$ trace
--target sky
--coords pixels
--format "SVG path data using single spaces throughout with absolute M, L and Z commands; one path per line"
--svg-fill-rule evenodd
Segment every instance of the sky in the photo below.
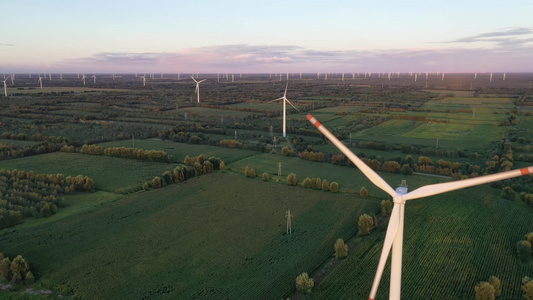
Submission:
M 377 0 L 325 1 L 256 0 L 252 1 L 212 0 L 194 1 L 76 0 L 18 1 L 3 1 L 0 12 L 3 26 L 0 35 L 0 73 L 54 72 L 147 73 L 199 73 L 363 72 L 533 72 L 533 1 L 527 0 L 494 1 L 490 0 L 392 1 Z

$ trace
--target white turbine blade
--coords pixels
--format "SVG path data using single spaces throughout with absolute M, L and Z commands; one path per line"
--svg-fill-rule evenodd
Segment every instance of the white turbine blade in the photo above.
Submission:
M 268 102 L 266 103 L 271 103 L 277 101 L 285 99 L 282 97 L 279 98 L 275 99 Z
M 373 283 L 369 298 L 369 300 L 374 300 L 379 286 L 379 285 L 387 260 L 389 255 L 399 226 L 400 214 L 400 205 L 395 203 L 390 217 L 385 239 L 382 250 L 380 258 Z
M 357 166 L 372 183 L 393 197 L 397 194 L 393 188 L 385 181 L 373 170 L 360 159 L 340 141 L 327 129 L 317 120 L 309 113 L 306 118 L 314 125 L 342 152 Z
M 198 82 L 199 83 L 206 81 L 208 79 L 205 79 Z
M 464 188 L 478 185 L 491 182 L 527 175 L 533 173 L 533 166 L 525 168 L 503 172 L 495 174 L 478 177 L 469 179 L 451 182 L 437 184 L 427 185 L 417 189 L 403 196 L 403 200 L 410 200 L 430 196 Z
M 196 81 L 195 78 L 191 76 L 191 78 L 192 78 L 194 82 L 198 83 L 197 79 Z
M 285 97 L 285 101 L 287 101 L 295 110 L 299 112 L 299 110 L 286 98 Z
M 285 92 L 284 91 L 284 96 L 282 97 L 286 98 L 287 91 L 288 87 L 288 83 L 287 81 Z

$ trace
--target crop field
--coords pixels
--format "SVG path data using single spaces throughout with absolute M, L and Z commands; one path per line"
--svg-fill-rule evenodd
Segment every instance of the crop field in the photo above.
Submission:
M 31 146 L 35 145 L 39 143 L 38 141 L 24 140 L 3 139 L 2 139 L 0 139 L 0 144 L 13 145 L 25 147 L 23 146 Z
M 116 89 L 102 88 L 80 87 L 66 87 L 50 86 L 46 86 L 46 82 L 43 82 L 43 89 L 37 88 L 20 89 L 16 88 L 8 88 L 8 93 L 19 94 L 27 94 L 50 93 L 57 93 L 72 92 L 76 93 L 95 92 L 126 92 L 130 90 L 124 89 Z
M 63 174 L 66 176 L 72 176 L 83 175 L 92 178 L 95 182 L 95 189 L 112 192 L 119 188 L 124 187 L 140 186 L 145 180 L 150 180 L 155 176 L 159 176 L 165 171 L 174 169 L 177 165 L 165 163 L 151 162 L 104 156 L 87 155 L 74 153 L 55 152 L 36 156 L 31 156 L 2 162 L 1 168 L 8 169 L 17 169 L 27 171 L 33 171 L 37 173 L 54 174 Z
M 151 298 L 168 299 L 185 298 L 252 299 L 279 298 L 292 287 L 294 278 L 302 271 L 311 269 L 331 255 L 333 242 L 339 237 L 346 238 L 355 233 L 358 214 L 378 210 L 378 201 L 361 199 L 353 202 L 353 197 L 278 185 L 228 174 L 213 174 L 158 190 L 137 194 L 82 215 L 66 217 L 59 222 L 49 222 L 37 227 L 20 229 L 1 236 L 0 241 L 7 253 L 23 253 L 39 269 L 43 281 L 62 283 L 60 288 L 84 299 L 121 298 Z M 293 215 L 293 235 L 285 235 L 285 212 L 288 208 Z
M 228 116 L 247 117 L 253 115 L 253 114 L 254 113 L 231 110 L 214 109 L 210 108 L 198 107 L 189 107 L 185 108 L 180 108 L 178 113 L 182 114 L 186 113 L 190 114 L 192 113 L 204 116 L 208 116 L 221 117 Z
M 514 203 L 499 198 L 498 191 L 485 186 L 481 186 L 429 198 L 410 201 L 406 204 L 402 283 L 402 298 L 411 299 L 472 299 L 474 295 L 474 286 L 481 281 L 485 281 L 491 276 L 498 276 L 502 283 L 502 299 L 520 299 L 522 294 L 520 288 L 522 277 L 533 274 L 533 265 L 521 262 L 515 255 L 516 241 L 522 238 L 522 233 L 531 231 L 531 209 L 524 210 L 522 203 Z M 363 299 L 368 297 L 379 258 L 385 232 L 384 228 L 377 236 L 366 238 L 330 276 L 311 295 L 310 299 Z M 390 263 L 385 270 L 376 299 L 388 299 Z M 496 225 L 493 220 L 498 220 Z

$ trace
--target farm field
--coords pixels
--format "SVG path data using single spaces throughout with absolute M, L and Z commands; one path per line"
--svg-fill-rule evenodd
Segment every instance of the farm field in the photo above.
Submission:
M 110 74 L 96 74 L 100 80 L 85 91 L 75 74 L 66 75 L 67 80 L 46 80 L 50 90 L 34 89 L 36 80 L 20 75 L 13 87 L 8 83 L 8 97 L 0 96 L 0 132 L 6 137 L 27 136 L 35 140 L 0 139 L 0 169 L 14 169 L 69 176 L 84 175 L 94 179 L 95 191 L 54 185 L 24 179 L 24 174 L 0 180 L 0 251 L 12 258 L 20 253 L 29 261 L 37 282 L 30 285 L 17 284 L 10 292 L 0 291 L 0 298 L 44 298 L 23 293 L 26 287 L 52 290 L 52 298 L 109 299 L 367 299 L 389 218 L 380 216 L 382 200 L 391 197 L 371 183 L 357 168 L 331 164 L 339 152 L 305 117 L 310 113 L 355 152 L 373 160 L 367 161 L 394 189 L 405 179 L 411 191 L 424 185 L 447 182 L 533 165 L 533 102 L 529 87 L 533 74 L 512 74 L 520 79 L 490 83 L 487 73 L 469 89 L 472 74 L 446 74 L 446 82 L 434 75 L 416 84 L 408 73 L 389 80 L 382 74 L 342 81 L 339 74 L 330 74 L 327 81 L 314 74 L 304 74 L 304 80 L 289 79 L 288 98 L 300 111 L 288 107 L 286 138 L 282 136 L 282 103 L 266 103 L 283 95 L 287 82 L 269 78 L 269 74 L 244 74 L 242 80 L 217 82 L 217 74 L 202 74 L 201 103 L 196 102 L 193 80 L 186 74 L 146 80 L 127 73 L 114 82 Z M 521 299 L 520 282 L 523 276 L 533 277 L 533 264 L 519 261 L 516 243 L 533 230 L 530 218 L 533 208 L 526 195 L 533 194 L 533 175 L 407 202 L 406 207 L 402 296 L 406 299 L 472 299 L 474 286 L 494 275 L 502 279 L 503 299 Z M 163 150 L 175 159 L 170 163 L 80 154 L 83 145 Z M 311 295 L 296 295 L 295 279 L 302 271 L 319 277 Z M 184 173 L 165 173 L 183 165 L 185 156 L 194 157 L 203 154 L 223 159 L 226 171 L 219 171 L 217 161 L 191 163 Z M 306 176 L 339 183 L 340 192 L 332 193 L 300 186 Z M 369 236 L 358 237 L 358 217 L 364 213 L 376 215 L 379 225 Z M 333 244 L 339 236 L 350 244 L 350 254 L 344 261 L 333 261 Z M 387 299 L 390 269 L 387 265 L 377 299 Z M 66 199 L 46 211 L 43 204 L 55 194 Z M 292 214 L 293 235 L 285 235 L 288 208 Z M 299 186 L 287 186 L 287 174 L 296 173 Z M 250 179 L 243 174 L 247 166 L 254 168 L 258 177 Z M 243 149 L 218 146 L 221 139 Z M 367 198 L 359 195 L 362 186 L 371 194 Z M 324 163 L 301 158 L 315 159 L 323 154 Z M 261 179 L 264 172 L 271 176 L 267 183 Z M 277 177 L 280 162 L 282 176 Z
M 92 178 L 95 182 L 95 189 L 112 192 L 120 188 L 126 188 L 139 187 L 145 180 L 150 180 L 155 176 L 160 175 L 165 171 L 174 169 L 177 165 L 167 163 L 149 162 L 130 159 L 102 156 L 88 155 L 75 153 L 55 152 L 52 153 L 10 160 L 2 162 L 1 168 L 8 169 L 15 169 L 27 171 L 34 171 L 35 173 L 56 174 L 62 174 L 66 176 L 72 176 L 83 175 Z
M 356 219 L 359 214 L 378 210 L 379 202 L 373 199 L 353 201 L 353 196 L 338 195 L 269 183 L 230 174 L 211 174 L 162 189 L 132 195 L 127 198 L 105 205 L 101 209 L 84 214 L 66 217 L 57 222 L 48 222 L 37 227 L 8 231 L 0 236 L 0 242 L 7 253 L 23 253 L 39 270 L 43 281 L 62 283 L 60 289 L 85 299 L 148 297 L 162 299 L 191 298 L 246 299 L 279 298 L 292 287 L 294 278 L 303 270 L 312 269 L 331 254 L 334 241 L 339 237 L 347 238 L 356 232 Z M 288 208 L 293 215 L 293 235 L 285 235 L 285 212 Z

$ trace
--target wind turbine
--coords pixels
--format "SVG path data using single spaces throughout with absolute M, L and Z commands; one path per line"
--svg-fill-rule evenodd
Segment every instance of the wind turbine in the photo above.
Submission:
M 531 174 L 533 173 L 533 166 L 464 180 L 427 185 L 410 192 L 404 187 L 399 187 L 395 190 L 374 171 L 362 161 L 317 120 L 311 114 L 307 114 L 307 119 L 356 165 L 371 182 L 391 196 L 392 196 L 394 204 L 390 218 L 381 255 L 371 291 L 370 293 L 369 300 L 375 299 L 380 280 L 384 270 L 388 256 L 392 247 L 390 290 L 389 299 L 394 300 L 399 300 L 401 295 L 401 280 L 404 214 L 404 206 L 406 201 L 426 197 L 460 189 L 515 177 Z
M 94 72 L 92 77 L 93 79 L 93 83 L 96 83 L 96 77 Z
M 38 74 L 39 78 L 38 76 L 38 82 L 40 85 L 40 89 L 42 89 L 42 79 L 44 78 L 39 75 L 41 74 Z
M 197 95 L 197 102 L 200 103 L 199 90 L 199 84 L 202 82 L 206 81 L 208 79 L 200 80 L 202 81 L 198 81 L 193 77 L 191 75 L 191 77 L 196 84 L 196 87 L 195 92 Z M 232 76 L 232 81 L 233 79 L 233 74 Z
M 287 101 L 295 110 L 299 112 L 299 111 L 286 97 L 288 85 L 288 81 L 286 87 L 283 97 L 278 98 L 273 100 L 267 103 L 271 103 L 276 101 L 281 100 L 283 101 L 283 137 L 286 137 L 286 105 Z
M 146 83 L 146 79 L 145 74 L 141 77 L 143 81 L 143 87 L 144 87 Z
M 81 82 L 82 80 L 84 87 L 86 83 L 85 79 L 87 77 L 83 74 L 82 73 L 82 77 Z
M 11 77 L 7 77 L 7 78 L 3 80 L 4 88 L 4 92 L 6 98 L 8 96 L 7 91 L 7 85 L 6 81 Z

